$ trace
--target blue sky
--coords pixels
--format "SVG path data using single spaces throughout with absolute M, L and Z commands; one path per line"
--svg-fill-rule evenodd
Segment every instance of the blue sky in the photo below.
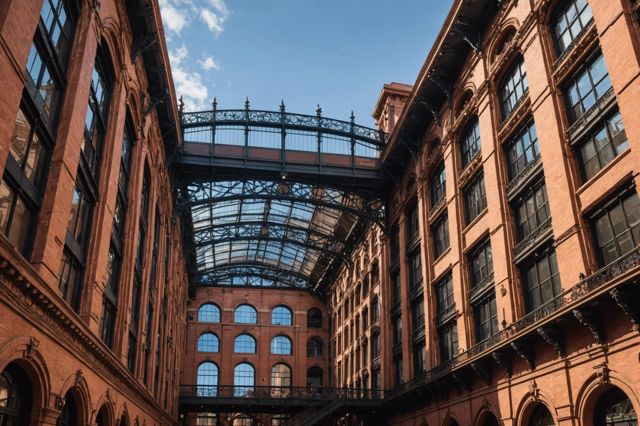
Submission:
M 383 84 L 392 81 L 413 84 L 450 7 L 453 0 L 160 0 L 176 91 L 183 96 L 188 110 L 210 109 L 210 103 L 215 95 L 220 109 L 242 108 L 247 96 L 253 109 L 277 109 L 283 99 L 288 111 L 315 115 L 316 104 L 320 104 L 324 116 L 346 120 L 353 109 L 358 124 L 373 125 L 371 114 Z

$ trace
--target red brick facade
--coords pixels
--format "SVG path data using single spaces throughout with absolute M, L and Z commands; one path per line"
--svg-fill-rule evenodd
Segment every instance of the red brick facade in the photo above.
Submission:
M 134 37 L 129 20 L 142 4 L 108 1 L 68 1 L 62 14 L 60 2 L 9 0 L 0 5 L 0 78 L 3 87 L 0 102 L 0 168 L 3 172 L 0 251 L 0 371 L 16 382 L 26 375 L 30 389 L 24 390 L 22 405 L 0 415 L 9 424 L 54 424 L 65 415 L 81 424 L 114 425 L 175 424 L 178 418 L 177 393 L 182 361 L 186 308 L 186 280 L 180 230 L 171 217 L 173 202 L 167 166 L 168 133 L 160 127 L 157 110 L 167 105 L 177 123 L 176 99 L 171 87 L 167 103 L 155 109 L 151 103 L 151 90 L 142 53 L 133 58 Z M 36 136 L 46 141 L 41 163 L 26 160 L 25 176 L 33 166 L 45 177 L 35 205 L 27 205 L 35 220 L 28 222 L 24 211 L 14 207 L 15 193 L 22 197 L 29 185 L 15 179 L 21 173 L 10 170 L 10 164 L 20 163 L 21 150 L 29 139 L 33 155 Z M 165 42 L 160 38 L 154 52 L 165 82 L 171 80 Z M 74 267 L 81 271 L 77 279 L 65 274 L 71 268 L 60 260 L 79 243 Z M 146 23 L 162 34 L 158 3 L 151 2 Z M 131 141 L 126 178 L 121 170 L 123 142 L 127 138 Z M 119 267 L 113 268 L 110 246 L 119 245 Z M 112 293 L 113 315 L 106 320 L 107 292 Z M 117 201 L 119 185 L 130 195 L 123 204 Z M 97 98 L 92 122 L 88 106 L 91 93 Z M 71 223 L 77 223 L 82 237 L 70 236 Z M 147 193 L 146 216 L 141 218 L 142 193 Z M 47 68 L 45 73 L 32 54 L 37 51 Z M 98 146 L 92 167 L 88 145 Z M 117 235 L 114 214 L 124 212 Z M 149 255 L 137 258 L 137 242 Z M 23 129 L 31 125 L 34 133 L 26 139 Z M 57 37 L 58 21 L 67 43 Z M 104 85 L 104 99 L 96 83 L 99 78 Z M 59 54 L 46 53 L 52 45 Z M 53 115 L 47 128 L 47 111 Z M 149 171 L 145 184 L 145 166 Z

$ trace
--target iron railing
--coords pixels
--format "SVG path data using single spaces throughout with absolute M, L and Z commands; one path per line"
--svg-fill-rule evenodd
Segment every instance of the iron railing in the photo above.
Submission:
M 580 281 L 572 287 L 564 291 L 548 302 L 513 323 L 498 333 L 484 340 L 452 359 L 442 363 L 412 380 L 386 392 L 387 398 L 392 398 L 423 385 L 449 373 L 455 368 L 467 363 L 481 354 L 496 349 L 514 338 L 525 330 L 541 323 L 547 318 L 563 310 L 569 311 L 594 292 L 613 280 L 634 269 L 640 267 L 640 246 Z
M 294 387 L 272 386 L 252 386 L 240 385 L 236 386 L 228 385 L 180 385 L 180 397 L 185 398 L 230 399 L 244 400 L 261 399 L 276 399 L 280 400 L 285 399 L 311 400 L 320 401 L 331 399 L 356 400 L 383 400 L 385 391 L 376 389 L 354 388 L 316 387 Z
M 493 272 L 490 274 L 481 281 L 475 285 L 469 290 L 468 294 L 468 298 L 469 302 L 473 302 L 486 292 L 490 288 L 494 286 L 494 274 Z
M 541 242 L 547 234 L 551 233 L 552 229 L 552 223 L 551 218 L 549 218 L 528 235 L 513 248 L 513 254 L 514 258 L 518 258 L 526 251 L 530 248 L 536 245 L 536 243 Z

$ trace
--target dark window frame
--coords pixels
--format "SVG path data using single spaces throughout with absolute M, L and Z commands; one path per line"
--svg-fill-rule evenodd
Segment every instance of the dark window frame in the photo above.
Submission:
M 432 208 L 438 204 L 442 200 L 446 198 L 446 170 L 444 161 L 441 161 L 435 169 L 431 176 L 429 185 L 430 189 L 430 204 Z
M 465 218 L 467 225 L 471 223 L 483 213 L 487 208 L 487 202 L 484 178 L 484 173 L 480 172 L 464 189 L 464 196 Z
M 528 82 L 523 58 L 519 57 L 517 61 L 511 65 L 501 78 L 499 86 L 499 92 L 500 106 L 502 114 L 502 119 L 504 122 L 526 97 L 528 93 Z
M 464 170 L 481 152 L 481 144 L 479 122 L 478 118 L 474 117 L 472 121 L 467 126 L 460 143 L 461 162 L 462 170 Z

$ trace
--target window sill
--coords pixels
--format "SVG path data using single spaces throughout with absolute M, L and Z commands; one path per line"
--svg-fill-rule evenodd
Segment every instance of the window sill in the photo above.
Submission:
M 488 207 L 485 207 L 482 212 L 480 212 L 468 225 L 467 224 L 463 230 L 463 234 L 465 234 L 479 222 L 481 221 L 484 216 L 488 213 Z

